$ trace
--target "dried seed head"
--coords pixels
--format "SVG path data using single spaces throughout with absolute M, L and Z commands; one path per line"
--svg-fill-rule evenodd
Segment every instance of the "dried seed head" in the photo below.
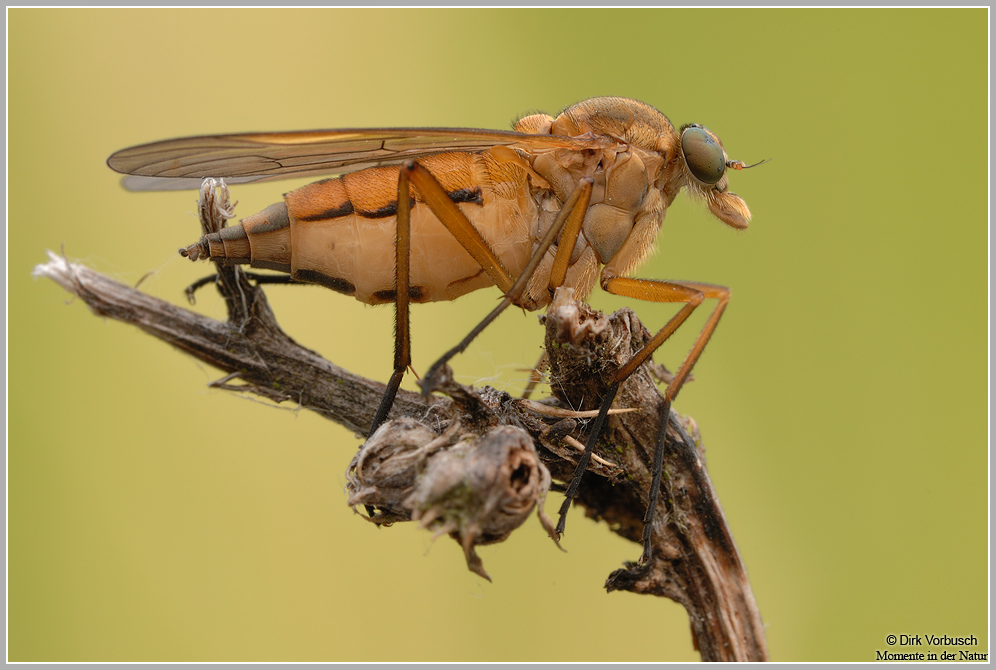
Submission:
M 520 428 L 505 426 L 495 427 L 482 437 L 467 435 L 451 447 L 455 430 L 439 437 L 416 421 L 403 419 L 387 423 L 373 435 L 352 461 L 346 477 L 351 506 L 363 505 L 373 512 L 369 518 L 374 523 L 385 524 L 412 519 L 439 535 L 448 534 L 461 544 L 470 570 L 490 580 L 474 547 L 502 541 L 522 524 L 538 502 L 540 519 L 548 533 L 557 540 L 552 524 L 543 513 L 542 504 L 551 482 L 550 474 L 540 460 L 529 434 Z

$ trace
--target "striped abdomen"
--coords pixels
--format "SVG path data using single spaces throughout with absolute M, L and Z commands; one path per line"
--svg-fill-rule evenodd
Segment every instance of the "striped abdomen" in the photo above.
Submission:
M 285 195 L 284 200 L 187 248 L 192 259 L 201 256 L 290 273 L 295 280 L 320 284 L 371 305 L 395 300 L 395 250 L 398 166 L 372 168 L 308 185 Z M 529 193 L 527 165 L 510 149 L 477 153 L 446 153 L 420 159 L 490 244 L 511 274 L 517 276 L 528 261 L 536 235 L 537 207 Z M 412 190 L 410 297 L 417 302 L 448 300 L 492 284 L 491 280 Z

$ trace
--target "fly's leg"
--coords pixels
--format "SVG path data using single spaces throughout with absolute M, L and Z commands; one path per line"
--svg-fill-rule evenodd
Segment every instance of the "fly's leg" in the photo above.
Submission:
M 416 188 L 431 211 L 474 259 L 502 291 L 507 293 L 513 285 L 513 279 L 492 248 L 470 221 L 450 198 L 447 192 L 426 167 L 414 161 L 409 161 L 401 166 L 399 181 L 408 180 Z M 409 190 L 404 193 L 405 198 L 409 198 Z M 399 191 L 399 200 L 402 195 Z
M 581 216 L 571 217 L 565 224 L 551 270 L 551 274 L 548 284 L 548 288 L 551 294 L 564 283 L 569 265 L 569 261 L 578 237 L 583 221 L 583 213 L 586 211 L 591 190 L 589 185 L 588 194 L 582 204 Z M 532 392 L 541 379 L 541 372 L 549 363 L 549 357 L 545 350 L 530 376 L 530 379 L 522 397 L 529 398 Z M 567 209 L 566 203 L 563 209 Z
M 410 322 L 409 316 L 410 294 L 410 233 L 411 187 L 417 188 L 428 207 L 503 291 L 509 290 L 513 283 L 510 275 L 487 242 L 451 199 L 429 170 L 414 161 L 407 161 L 399 171 L 397 204 L 396 253 L 396 313 L 394 370 L 368 434 L 368 439 L 387 418 L 406 370 L 411 365 Z
M 530 398 L 537 385 L 543 380 L 543 372 L 549 367 L 549 357 L 545 349 L 534 367 L 530 371 L 530 376 L 526 387 L 523 392 L 521 398 L 525 400 Z
M 516 282 L 486 240 L 451 199 L 445 190 L 428 169 L 413 160 L 401 165 L 398 184 L 396 244 L 396 314 L 394 371 L 372 422 L 367 438 L 387 419 L 405 372 L 411 362 L 409 309 L 410 299 L 410 231 L 411 187 L 417 189 L 426 205 L 507 296 L 498 307 L 455 348 L 434 365 L 420 383 L 425 394 L 432 390 L 427 384 L 449 358 L 465 348 L 476 335 L 510 304 L 518 300 L 545 252 L 556 238 L 556 234 L 569 214 L 576 211 L 575 218 L 582 218 L 590 197 L 592 181 L 586 178 L 565 206 L 522 275 Z
M 649 280 L 602 276 L 602 288 L 613 294 L 659 303 L 685 303 L 666 325 L 617 372 L 604 397 L 598 415 L 567 491 L 556 530 L 563 533 L 569 507 L 578 490 L 582 478 L 607 418 L 608 411 L 621 384 L 641 365 L 648 360 L 654 351 L 673 334 L 706 298 L 715 298 L 718 302 L 680 368 L 664 391 L 665 400 L 661 412 L 659 431 L 652 464 L 652 478 L 643 534 L 644 546 L 641 562 L 649 561 L 652 552 L 651 539 L 653 519 L 659 497 L 666 437 L 666 430 L 672 404 L 713 333 L 729 301 L 730 292 L 726 287 L 694 282 Z
M 590 200 L 593 181 L 589 178 L 584 178 L 562 207 L 557 217 L 533 254 L 524 270 L 508 289 L 499 284 L 505 294 L 504 298 L 467 336 L 432 365 L 419 384 L 425 395 L 435 389 L 442 367 L 456 355 L 464 351 L 477 336 L 508 307 L 519 302 L 531 278 L 548 250 L 557 239 L 563 228 L 564 236 L 558 249 L 558 258 L 566 244 L 568 258 L 578 233 L 571 238 L 565 237 L 570 229 L 579 230 Z M 426 174 L 435 184 L 428 188 L 437 188 L 445 199 L 438 202 L 447 204 L 438 211 L 430 205 L 434 213 L 459 240 L 464 241 L 454 230 L 459 226 L 469 226 L 476 232 L 471 223 L 449 199 L 444 190 L 426 170 Z M 424 189 L 419 188 L 428 203 Z M 482 262 L 483 268 L 489 267 Z M 494 262 L 499 262 L 496 256 Z
M 396 295 L 395 346 L 394 369 L 379 407 L 372 421 L 368 435 L 368 439 L 387 418 L 406 370 L 411 363 L 410 320 L 409 316 L 410 294 L 410 215 L 411 208 L 410 172 L 405 166 L 399 172 L 396 222 Z
M 290 275 L 283 275 L 261 274 L 250 272 L 244 272 L 245 276 L 255 281 L 257 285 L 266 284 L 287 284 L 296 283 Z M 217 282 L 219 274 L 211 274 L 198 280 L 186 288 L 184 292 L 190 304 L 196 304 L 195 293 L 206 285 Z

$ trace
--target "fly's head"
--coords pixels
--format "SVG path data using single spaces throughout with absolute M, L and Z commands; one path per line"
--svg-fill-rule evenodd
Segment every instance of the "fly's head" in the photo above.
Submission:
M 680 129 L 680 148 L 675 153 L 673 163 L 669 162 L 669 166 L 673 166 L 670 183 L 662 185 L 665 190 L 673 190 L 672 197 L 684 186 L 692 196 L 704 199 L 710 211 L 718 218 L 731 227 L 742 230 L 747 228 L 751 217 L 749 209 L 743 199 L 728 190 L 728 170 L 739 170 L 752 167 L 728 157 L 719 138 L 703 126 L 696 124 L 687 124 Z

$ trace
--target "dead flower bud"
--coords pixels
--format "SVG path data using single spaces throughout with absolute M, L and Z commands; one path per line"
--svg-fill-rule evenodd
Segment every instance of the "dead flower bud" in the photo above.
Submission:
M 370 521 L 385 524 L 412 519 L 439 535 L 448 534 L 461 544 L 470 570 L 491 581 L 473 547 L 503 541 L 524 522 L 534 507 L 538 507 L 538 514 L 542 524 L 556 543 L 558 538 L 552 523 L 543 512 L 543 502 L 551 484 L 550 473 L 540 460 L 530 435 L 519 427 L 503 426 L 491 429 L 484 436 L 464 435 L 454 444 L 456 429 L 439 436 L 412 420 L 401 419 L 387 423 L 373 435 L 353 459 L 346 476 L 351 506 L 363 505 L 371 512 Z

